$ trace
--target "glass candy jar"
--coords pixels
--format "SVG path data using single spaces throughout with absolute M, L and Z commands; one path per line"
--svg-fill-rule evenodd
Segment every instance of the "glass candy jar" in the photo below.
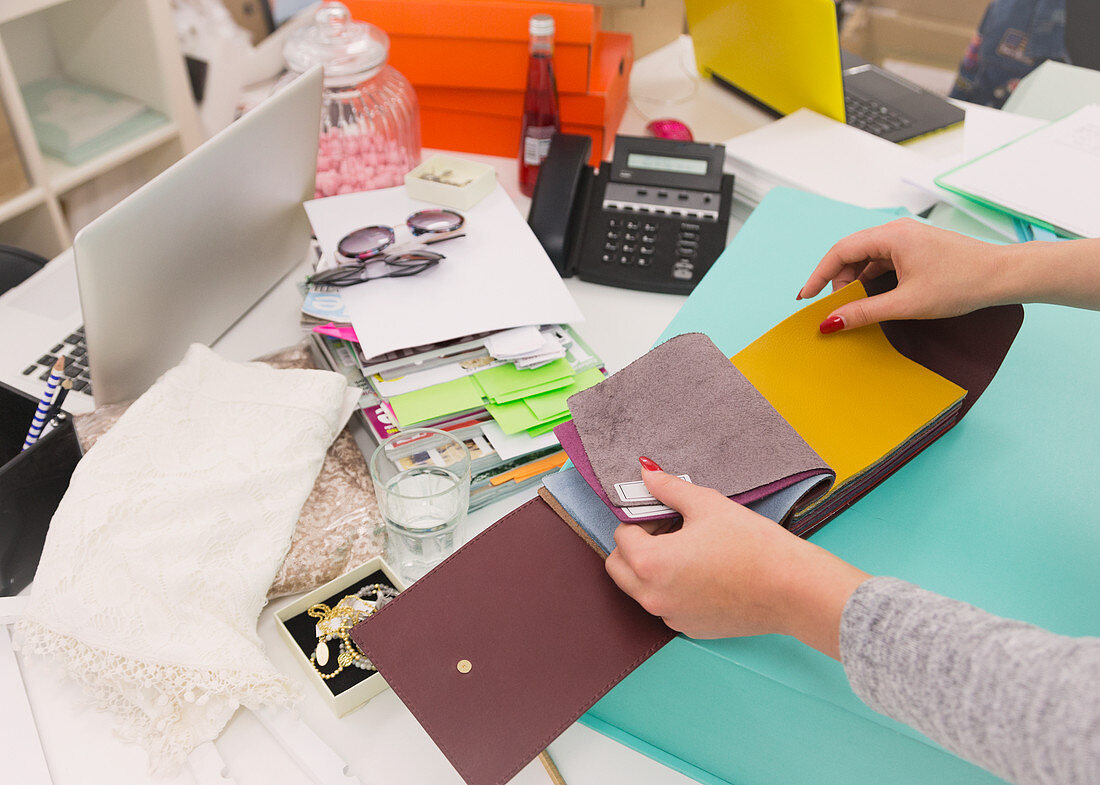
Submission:
M 299 73 L 320 62 L 324 70 L 324 89 L 315 195 L 319 197 L 401 185 L 405 174 L 420 162 L 419 114 L 414 90 L 406 78 L 386 63 L 389 46 L 388 36 L 375 26 L 352 20 L 347 8 L 340 2 L 325 2 L 317 12 L 313 25 L 294 31 L 284 47 L 284 57 L 290 69 Z

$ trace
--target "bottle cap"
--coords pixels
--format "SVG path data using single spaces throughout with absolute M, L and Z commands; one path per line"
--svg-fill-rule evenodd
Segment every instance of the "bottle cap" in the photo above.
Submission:
M 388 36 L 375 26 L 353 20 L 346 6 L 338 2 L 325 2 L 314 16 L 314 24 L 295 30 L 288 39 L 283 54 L 288 66 L 294 71 L 301 73 L 318 62 L 324 69 L 324 81 L 327 86 L 338 86 L 355 84 L 369 77 L 386 63 L 389 44 Z
M 531 17 L 529 23 L 529 34 L 532 36 L 549 36 L 554 34 L 555 28 L 554 18 L 547 14 L 536 14 Z

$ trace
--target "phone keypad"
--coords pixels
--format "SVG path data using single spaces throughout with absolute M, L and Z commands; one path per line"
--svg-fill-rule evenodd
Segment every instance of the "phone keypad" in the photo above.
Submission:
M 664 225 L 648 221 L 639 221 L 623 218 L 614 217 L 608 219 L 605 229 L 605 241 L 601 261 L 606 264 L 648 268 L 653 266 L 659 239 L 671 237 L 676 252 L 668 273 L 673 280 L 692 281 L 696 272 L 700 225 L 696 223 L 682 222 L 676 225 L 670 222 Z

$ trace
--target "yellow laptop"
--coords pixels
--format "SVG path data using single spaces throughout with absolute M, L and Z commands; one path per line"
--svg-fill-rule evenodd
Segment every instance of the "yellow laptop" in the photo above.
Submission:
M 775 114 L 783 116 L 803 107 L 898 143 L 956 124 L 964 119 L 964 111 L 941 97 L 839 49 L 836 5 L 833 0 L 686 0 L 687 19 L 698 70 Z

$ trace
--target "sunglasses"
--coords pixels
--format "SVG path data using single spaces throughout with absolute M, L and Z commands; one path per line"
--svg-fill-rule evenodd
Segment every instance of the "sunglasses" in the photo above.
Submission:
M 406 219 L 406 226 L 415 240 L 395 246 L 396 235 L 392 226 L 374 225 L 352 231 L 339 241 L 337 248 L 338 263 L 336 267 L 312 275 L 307 279 L 310 284 L 342 287 L 354 285 L 376 279 L 414 276 L 435 266 L 446 257 L 442 254 L 428 250 L 427 246 L 466 235 L 461 230 L 465 222 L 464 216 L 454 211 L 445 209 L 434 209 L 415 212 Z

